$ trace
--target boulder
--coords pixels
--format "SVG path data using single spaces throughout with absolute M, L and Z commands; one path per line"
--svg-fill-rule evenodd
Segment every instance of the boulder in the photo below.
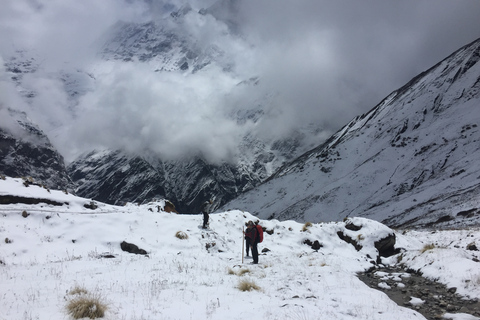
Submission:
M 147 253 L 144 249 L 140 249 L 137 245 L 123 241 L 120 245 L 120 246 L 122 250 L 130 253 L 146 255 Z

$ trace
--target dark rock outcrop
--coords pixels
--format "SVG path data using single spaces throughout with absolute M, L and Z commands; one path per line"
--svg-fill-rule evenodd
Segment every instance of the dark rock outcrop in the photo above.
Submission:
M 135 254 L 147 255 L 147 253 L 144 249 L 140 249 L 137 245 L 123 241 L 120 245 L 121 249 L 124 251 Z
M 63 158 L 59 153 L 52 145 L 50 141 L 43 131 L 36 125 L 30 121 L 25 113 L 9 110 L 8 111 L 11 117 L 11 128 L 0 128 L 0 174 L 12 177 L 29 177 L 37 183 L 52 189 L 67 190 L 73 190 L 74 186 L 68 175 Z

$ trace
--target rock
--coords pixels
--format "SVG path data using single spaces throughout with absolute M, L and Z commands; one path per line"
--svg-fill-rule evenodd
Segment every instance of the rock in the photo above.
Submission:
M 354 224 L 354 223 L 349 220 L 347 220 L 345 226 L 346 229 L 353 231 L 358 231 L 362 229 L 362 226 L 358 226 Z
M 375 247 L 378 251 L 380 256 L 384 257 L 388 257 L 393 255 L 397 253 L 395 249 L 396 237 L 394 233 L 393 233 L 391 234 L 390 234 L 386 237 L 377 241 L 374 243 Z
M 475 243 L 476 242 L 471 242 L 473 243 L 468 244 L 466 248 L 467 250 L 474 251 L 479 251 Z
M 146 255 L 147 253 L 144 249 L 140 249 L 137 245 L 123 241 L 120 245 L 122 250 L 130 253 Z
M 448 304 L 446 308 L 447 311 L 450 312 L 456 311 L 458 308 L 456 306 L 449 304 Z
M 362 245 L 358 244 L 358 242 L 350 237 L 351 236 L 345 235 L 342 231 L 338 231 L 337 234 L 340 239 L 344 241 L 353 245 L 357 251 L 360 251 L 363 247 Z
M 302 243 L 309 245 L 314 250 L 318 250 L 323 246 L 318 242 L 320 241 L 316 240 L 313 243 L 311 240 L 307 239 Z

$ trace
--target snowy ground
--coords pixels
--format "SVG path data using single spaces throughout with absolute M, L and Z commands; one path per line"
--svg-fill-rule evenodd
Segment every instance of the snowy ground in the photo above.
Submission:
M 244 319 L 254 317 L 258 319 L 426 319 L 419 313 L 396 304 L 380 291 L 371 289 L 356 277 L 356 273 L 371 267 L 376 254 L 373 242 L 393 231 L 376 221 L 353 217 L 352 221 L 363 226 L 361 231 L 346 231 L 344 222 L 314 224 L 303 232 L 303 225 L 292 221 L 260 221 L 263 226 L 275 232 L 266 235 L 258 250 L 267 249 L 271 250 L 260 257 L 260 265 L 242 264 L 242 228 L 245 222 L 257 218 L 245 212 L 235 211 L 211 214 L 210 231 L 201 230 L 202 215 L 179 215 L 156 211 L 162 202 L 140 206 L 134 205 L 119 207 L 101 204 L 94 210 L 83 207 L 89 200 L 34 186 L 25 187 L 20 179 L 0 180 L 0 195 L 20 195 L 24 197 L 45 198 L 69 203 L 62 206 L 14 204 L 0 206 L 0 319 L 71 319 L 66 310 L 66 304 L 77 296 L 69 293 L 76 288 L 82 288 L 108 305 L 104 319 Z M 401 258 L 402 263 L 452 287 L 457 287 L 457 292 L 470 298 L 480 298 L 480 281 L 479 252 L 466 250 L 469 243 L 480 245 L 480 228 L 467 230 L 441 231 L 396 231 L 397 246 L 406 249 Z M 132 242 L 148 252 L 148 256 L 130 254 L 119 249 L 122 241 Z M 342 231 L 357 239 L 364 247 L 358 253 L 353 246 L 339 239 L 336 231 Z M 318 240 L 324 246 L 317 252 L 303 243 L 305 239 Z M 248 280 L 259 286 L 259 290 L 241 291 L 239 285 Z M 465 320 L 478 318 L 463 314 L 446 314 L 445 319 Z M 189 236 L 182 241 L 174 235 L 181 230 Z M 396 256 L 384 260 L 384 263 L 395 263 L 400 259 Z M 424 250 L 427 244 L 433 244 L 429 250 Z M 108 253 L 115 258 L 103 258 Z

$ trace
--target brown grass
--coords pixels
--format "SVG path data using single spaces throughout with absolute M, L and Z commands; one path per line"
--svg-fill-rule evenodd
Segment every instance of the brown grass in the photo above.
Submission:
M 307 222 L 303 225 L 302 230 L 302 232 L 304 232 L 308 231 L 308 228 L 312 227 L 313 224 L 311 222 Z
M 239 282 L 238 289 L 241 291 L 249 291 L 256 290 L 258 291 L 262 289 L 251 280 L 243 280 Z
M 181 231 L 177 231 L 175 235 L 177 238 L 183 240 L 188 239 L 188 235 L 185 232 Z
M 68 292 L 71 295 L 77 295 L 88 294 L 88 292 L 85 288 L 78 286 L 76 286 Z
M 69 301 L 66 307 L 67 313 L 75 319 L 89 318 L 90 319 L 103 318 L 107 309 L 107 304 L 103 302 L 101 297 L 98 295 L 82 295 L 77 296 Z
M 431 250 L 435 248 L 435 245 L 433 244 L 427 244 L 421 249 L 421 253 L 423 253 L 429 250 Z

